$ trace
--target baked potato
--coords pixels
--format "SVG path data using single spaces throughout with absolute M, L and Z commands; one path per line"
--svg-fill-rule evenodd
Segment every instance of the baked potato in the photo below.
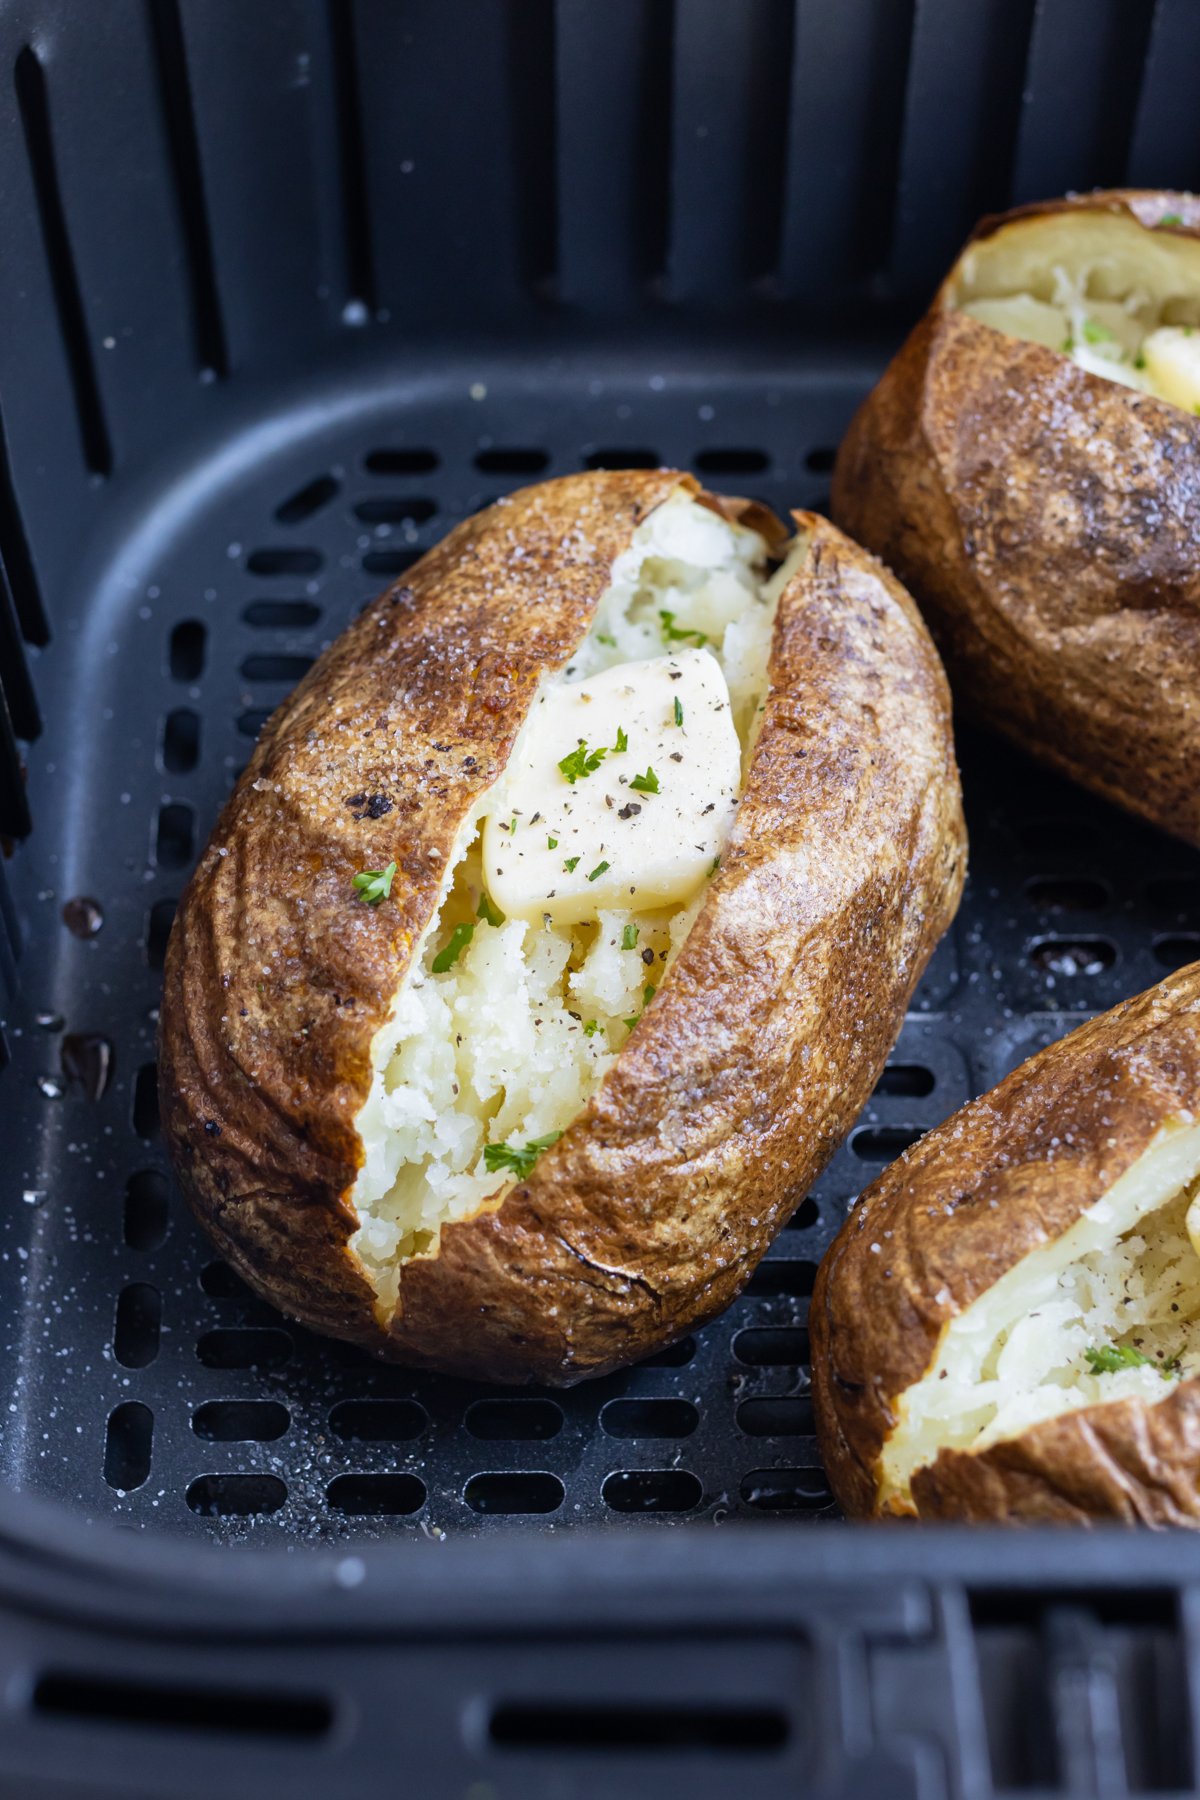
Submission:
M 865 1191 L 817 1273 L 810 1315 L 814 1401 L 819 1440 L 833 1490 L 849 1515 L 1002 1522 L 1200 1524 L 1200 964 L 1195 964 L 1053 1044 L 913 1146 Z
M 1099 192 L 1021 209 L 982 222 L 939 290 L 929 310 L 854 418 L 836 461 L 832 517 L 895 570 L 922 608 L 945 658 L 957 704 L 1064 773 L 1193 844 L 1200 844 L 1200 383 L 1200 199 L 1183 193 Z
M 957 907 L 966 850 L 944 675 L 918 614 L 897 582 L 823 519 L 797 513 L 795 541 L 764 508 L 703 494 L 688 476 L 662 471 L 573 476 L 515 493 L 457 528 L 347 629 L 269 722 L 185 893 L 168 947 L 160 1032 L 161 1118 L 182 1187 L 225 1257 L 260 1294 L 311 1327 L 416 1365 L 495 1380 L 570 1383 L 648 1354 L 728 1304 L 854 1118 L 883 1065 L 923 966 Z

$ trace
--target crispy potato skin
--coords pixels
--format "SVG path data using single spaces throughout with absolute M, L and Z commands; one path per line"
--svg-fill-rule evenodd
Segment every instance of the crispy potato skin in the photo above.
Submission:
M 1037 1055 L 911 1148 L 864 1192 L 817 1273 L 810 1314 L 814 1401 L 819 1441 L 834 1493 L 851 1517 L 879 1517 L 879 1458 L 897 1418 L 897 1400 L 935 1361 L 943 1328 L 1025 1255 L 1061 1234 L 1137 1160 L 1166 1122 L 1200 1110 L 1200 968 L 1198 963 L 1085 1025 Z M 922 1517 L 1018 1520 L 1097 1518 L 1200 1523 L 1200 1384 L 1190 1379 L 1154 1408 L 1131 1400 L 1082 1409 L 978 1453 L 944 1452 L 913 1481 L 914 1510 Z M 1190 1512 L 1181 1496 L 1191 1482 Z
M 897 583 L 823 519 L 796 515 L 811 541 L 806 566 L 780 600 L 771 661 L 771 687 L 734 832 L 689 939 L 611 1072 L 558 1143 L 492 1208 L 442 1230 L 439 1251 L 404 1268 L 397 1314 L 385 1328 L 347 1241 L 357 1223 L 348 1199 L 360 1158 L 353 1122 L 370 1086 L 370 1045 L 439 899 L 443 867 L 471 803 L 499 775 L 542 673 L 562 665 L 585 633 L 614 559 L 645 516 L 684 479 L 668 471 L 571 477 L 528 490 L 461 527 L 348 629 L 273 718 L 185 894 L 169 947 L 161 1031 L 161 1108 L 176 1167 L 193 1206 L 233 1265 L 267 1298 L 310 1325 L 402 1361 L 489 1380 L 569 1383 L 640 1357 L 716 1312 L 733 1297 L 872 1089 L 926 960 L 957 907 L 966 852 L 944 677 L 918 613 Z M 353 899 L 351 875 L 397 859 L 391 901 L 371 909 Z M 394 801 L 377 819 L 348 797 L 375 792 Z
M 1013 338 L 952 309 L 957 263 L 926 314 L 856 415 L 838 455 L 832 493 L 833 518 L 897 572 L 920 603 L 946 660 L 957 703 L 1055 768 L 1192 844 L 1200 844 L 1200 691 L 1193 676 L 1200 659 L 1200 421 L 1168 404 L 1090 374 L 1053 350 Z M 1183 224 L 1158 230 L 1193 237 L 1200 234 L 1200 198 L 1167 192 L 1112 191 L 1026 208 L 981 222 L 972 243 L 1030 215 L 1124 212 L 1149 227 L 1166 211 L 1178 212 Z

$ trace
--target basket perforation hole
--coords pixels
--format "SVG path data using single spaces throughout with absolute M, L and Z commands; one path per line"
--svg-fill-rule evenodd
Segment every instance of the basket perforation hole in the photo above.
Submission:
M 677 1368 L 686 1366 L 694 1359 L 697 1348 L 696 1340 L 690 1336 L 686 1336 L 641 1359 L 634 1367 L 642 1369 L 659 1368 Z
M 221 1300 L 251 1301 L 255 1298 L 252 1291 L 237 1273 L 223 1260 L 217 1259 L 206 1264 L 200 1272 L 199 1281 L 201 1289 L 207 1296 Z
M 516 447 L 495 447 L 479 451 L 474 459 L 476 469 L 487 474 L 529 475 L 542 473 L 549 467 L 551 460 L 550 454 L 543 449 Z
M 322 553 L 314 547 L 265 546 L 252 550 L 246 558 L 246 567 L 250 573 L 263 576 L 313 574 L 321 568 L 323 560 Z
M 362 557 L 361 562 L 362 569 L 369 573 L 399 575 L 411 568 L 420 558 L 423 553 L 418 549 L 394 548 L 368 550 Z
M 874 1090 L 875 1096 L 888 1097 L 924 1098 L 932 1093 L 936 1084 L 934 1073 L 924 1065 L 906 1062 L 888 1063 L 883 1071 Z
M 330 1429 L 338 1438 L 347 1441 L 392 1443 L 410 1441 L 420 1436 L 429 1426 L 429 1416 L 425 1408 L 413 1399 L 351 1399 L 340 1402 L 332 1408 L 329 1417 Z
M 147 963 L 152 970 L 159 970 L 163 968 L 168 940 L 178 905 L 177 899 L 171 897 L 158 900 L 151 906 L 147 915 L 145 934 L 145 946 Z
M 325 473 L 310 481 L 287 498 L 276 508 L 274 516 L 277 522 L 284 524 L 293 524 L 309 519 L 334 499 L 339 491 L 340 484 L 332 474 Z
M 116 1307 L 113 1337 L 113 1354 L 124 1368 L 144 1368 L 154 1361 L 158 1354 L 161 1330 L 162 1302 L 158 1289 L 148 1283 L 134 1282 L 126 1285 L 119 1294 Z
M 242 616 L 244 622 L 255 629 L 308 629 L 315 625 L 321 617 L 321 608 L 314 602 L 297 599 L 283 600 L 256 600 L 243 607 Z
M 168 666 L 171 677 L 177 681 L 192 683 L 199 679 L 204 670 L 207 632 L 204 623 L 193 618 L 177 622 L 170 634 L 168 648 Z
M 588 452 L 583 459 L 584 467 L 591 470 L 656 469 L 663 466 L 663 460 L 657 451 L 643 448 L 600 447 Z
M 333 1478 L 326 1490 L 326 1502 L 332 1510 L 346 1514 L 362 1516 L 406 1516 L 416 1512 L 425 1504 L 426 1488 L 420 1478 L 410 1473 L 389 1472 L 385 1473 L 349 1473 Z
M 813 446 L 805 455 L 805 466 L 808 471 L 815 474 L 829 474 L 836 464 L 837 447 L 830 445 Z
M 265 653 L 249 655 L 243 659 L 240 669 L 241 677 L 248 682 L 283 682 L 293 684 L 301 679 L 312 666 L 314 658 L 302 655 Z
M 888 1163 L 918 1141 L 924 1134 L 925 1127 L 885 1126 L 859 1128 L 853 1133 L 850 1140 L 850 1147 L 853 1154 L 862 1161 Z
M 479 1400 L 468 1407 L 464 1419 L 465 1428 L 473 1437 L 488 1441 L 546 1440 L 556 1436 L 564 1424 L 562 1409 L 553 1401 L 537 1398 L 516 1397 Z
M 195 839 L 195 820 L 192 808 L 184 802 L 170 801 L 160 806 L 157 818 L 155 840 L 155 861 L 159 867 L 173 869 L 186 867 L 192 859 Z
M 703 1498 L 703 1488 L 696 1474 L 682 1469 L 663 1470 L 624 1470 L 611 1472 L 602 1483 L 602 1499 L 609 1508 L 619 1513 L 638 1514 L 691 1511 L 700 1505 Z
M 198 1338 L 195 1354 L 204 1366 L 216 1370 L 260 1370 L 278 1367 L 289 1360 L 293 1347 L 291 1338 L 286 1331 L 275 1327 L 227 1327 L 215 1327 Z
M 105 1443 L 104 1476 L 106 1483 L 115 1490 L 130 1492 L 142 1486 L 149 1477 L 151 1466 L 154 1420 L 150 1408 L 138 1401 L 128 1401 L 117 1406 L 110 1415 L 107 1423 Z
M 694 460 L 694 467 L 701 473 L 707 475 L 741 475 L 762 473 L 770 467 L 770 455 L 761 449 L 734 447 L 714 447 L 698 452 Z
M 238 734 L 254 739 L 258 737 L 271 715 L 271 708 L 249 708 L 239 714 L 236 723 Z
M 819 1218 L 819 1211 L 816 1200 L 811 1196 L 807 1196 L 787 1221 L 787 1228 L 793 1230 L 805 1230 L 817 1225 Z
M 126 1183 L 123 1229 L 124 1243 L 131 1248 L 142 1252 L 159 1248 L 166 1238 L 169 1222 L 169 1186 L 165 1175 L 157 1169 L 148 1168 L 135 1171 Z
M 699 1423 L 699 1411 L 690 1401 L 676 1398 L 648 1398 L 644 1399 L 618 1399 L 608 1402 L 600 1412 L 600 1425 L 609 1436 L 626 1439 L 659 1438 L 683 1438 L 693 1434 Z
M 333 1723 L 333 1707 L 323 1698 L 305 1694 L 222 1689 L 99 1679 L 67 1671 L 48 1671 L 38 1677 L 33 1694 L 33 1707 L 42 1715 L 109 1724 L 149 1727 L 156 1735 L 166 1730 L 251 1738 L 312 1740 L 327 1735 Z
M 1038 938 L 1030 947 L 1030 959 L 1043 973 L 1059 978 L 1072 978 L 1096 976 L 1112 968 L 1117 960 L 1117 948 L 1109 939 L 1097 937 L 1055 937 Z
M 565 1497 L 565 1486 L 555 1474 L 541 1471 L 497 1471 L 477 1473 L 468 1480 L 463 1495 L 466 1505 L 480 1515 L 524 1514 L 545 1514 L 558 1510 Z
M 759 1297 L 790 1296 L 803 1297 L 811 1295 L 818 1265 L 810 1260 L 774 1258 L 761 1263 L 752 1275 L 745 1291 L 750 1295 Z
M 263 1400 L 217 1400 L 204 1403 L 192 1414 L 192 1430 L 203 1441 L 224 1443 L 276 1441 L 287 1433 L 291 1420 L 288 1408 L 280 1402 Z
M 200 757 L 201 725 L 200 715 L 190 708 L 177 708 L 166 715 L 163 726 L 160 764 L 165 772 L 175 774 L 190 773 L 197 765 Z
M 768 1396 L 749 1399 L 738 1404 L 736 1416 L 739 1428 L 748 1435 L 763 1436 L 812 1435 L 814 1431 L 812 1400 L 806 1396 Z
M 1200 932 L 1181 932 L 1156 937 L 1153 942 L 1153 952 L 1156 960 L 1162 967 L 1173 971 L 1200 959 Z
M 159 1129 L 159 1114 L 157 1084 L 157 1066 L 153 1061 L 140 1066 L 134 1079 L 131 1114 L 133 1129 L 140 1138 L 148 1140 L 156 1136 Z
M 741 1497 L 745 1504 L 757 1510 L 770 1511 L 800 1511 L 813 1510 L 829 1505 L 833 1499 L 824 1474 L 820 1467 L 763 1469 L 751 1471 L 743 1478 L 740 1489 Z
M 428 473 L 438 468 L 440 461 L 438 454 L 430 448 L 383 447 L 368 452 L 364 460 L 364 466 L 371 474 L 386 475 L 403 475 Z
M 1030 879 L 1025 886 L 1026 897 L 1038 909 L 1049 912 L 1085 912 L 1102 910 L 1109 904 L 1111 897 L 1107 884 L 1091 878 L 1057 876 Z
M 365 523 L 398 523 L 423 524 L 432 519 L 438 511 L 437 503 L 432 498 L 383 495 L 371 495 L 356 503 L 354 510 L 356 518 Z
M 190 1484 L 186 1493 L 186 1503 L 192 1512 L 207 1518 L 245 1517 L 274 1514 L 283 1506 L 287 1499 L 287 1487 L 279 1477 L 268 1474 L 221 1473 L 201 1475 Z
M 807 1366 L 810 1356 L 808 1329 L 801 1327 L 747 1327 L 735 1334 L 732 1346 L 734 1357 L 745 1365 L 756 1367 L 798 1367 Z

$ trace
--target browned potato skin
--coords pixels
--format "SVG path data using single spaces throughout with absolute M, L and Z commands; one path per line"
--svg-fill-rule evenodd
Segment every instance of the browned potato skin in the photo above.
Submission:
M 851 1517 L 879 1517 L 879 1458 L 897 1418 L 897 1400 L 933 1363 L 944 1326 L 1025 1255 L 1062 1233 L 1133 1164 L 1165 1122 L 1200 1108 L 1200 965 L 1196 963 L 1040 1052 L 911 1148 L 864 1192 L 817 1273 L 810 1315 L 814 1402 L 819 1440 L 834 1494 Z M 1081 1409 L 977 1453 L 943 1451 L 911 1484 L 917 1517 L 998 1522 L 1093 1521 L 1200 1524 L 1200 1379 L 1179 1382 L 1158 1406 L 1130 1400 Z
M 1193 844 L 1200 844 L 1200 625 L 1200 418 L 1086 372 L 1061 353 L 1008 336 L 951 308 L 957 263 L 926 314 L 855 417 L 837 458 L 832 491 L 833 518 L 897 572 L 921 605 L 945 659 L 958 704 L 1071 778 Z M 1026 207 L 981 222 L 972 243 L 1024 215 L 1125 210 L 1150 229 L 1164 212 L 1178 212 L 1183 224 L 1158 230 L 1200 235 L 1200 199 L 1186 194 L 1121 190 Z
M 442 1231 L 439 1253 L 404 1268 L 398 1314 L 385 1329 L 346 1242 L 357 1224 L 348 1201 L 360 1158 L 353 1122 L 370 1086 L 369 1046 L 438 900 L 443 867 L 472 801 L 500 772 L 542 672 L 562 665 L 586 631 L 614 559 L 647 513 L 685 479 L 670 471 L 577 476 L 526 490 L 458 529 L 348 629 L 273 718 L 186 892 L 168 949 L 161 1035 L 163 1125 L 186 1193 L 225 1256 L 262 1295 L 311 1326 L 404 1362 L 492 1380 L 570 1383 L 643 1356 L 727 1305 L 853 1119 L 883 1065 L 918 977 L 959 901 L 965 846 L 944 676 L 917 612 L 898 584 L 823 519 L 796 515 L 812 539 L 807 565 L 779 602 L 769 695 L 734 833 L 687 942 L 609 1075 L 556 1145 L 496 1205 Z M 352 873 L 398 860 L 391 899 L 372 909 L 353 898 Z M 373 821 L 348 795 L 388 794 L 394 808 Z

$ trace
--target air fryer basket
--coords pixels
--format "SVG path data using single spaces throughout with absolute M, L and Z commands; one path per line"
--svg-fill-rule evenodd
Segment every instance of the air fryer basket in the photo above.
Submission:
M 860 1187 L 906 1144 L 1047 1040 L 1200 953 L 1200 859 L 986 740 L 960 735 L 971 842 L 970 887 L 865 1114 L 734 1307 L 700 1335 L 623 1374 L 564 1393 L 496 1391 L 386 1367 L 299 1330 L 252 1296 L 206 1246 L 170 1183 L 157 1127 L 153 1049 L 162 956 L 177 894 L 263 720 L 343 623 L 456 520 L 522 482 L 587 466 L 671 463 L 785 509 L 823 504 L 838 435 L 977 214 L 1016 199 L 1099 183 L 1200 184 L 1200 7 L 1192 0 L 136 0 L 132 0 L 2 0 L 0 50 L 0 826 L 12 847 L 0 877 L 0 1090 L 5 1204 L 0 1225 L 0 1651 L 7 1676 L 0 1767 L 22 1792 L 294 1791 L 325 1795 L 403 1767 L 416 1794 L 701 1793 L 955 1794 L 1171 1792 L 1192 1788 L 1193 1542 L 796 1529 L 835 1517 L 812 1436 L 805 1322 L 815 1265 Z

